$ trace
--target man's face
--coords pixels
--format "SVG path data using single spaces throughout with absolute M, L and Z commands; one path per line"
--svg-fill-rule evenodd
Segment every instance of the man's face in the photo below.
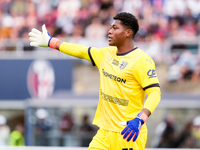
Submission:
M 125 32 L 126 30 L 124 26 L 122 25 L 120 20 L 114 20 L 112 24 L 111 25 L 110 30 L 108 32 L 108 41 L 110 46 L 118 46 L 124 43 L 125 39 L 126 39 L 125 36 Z

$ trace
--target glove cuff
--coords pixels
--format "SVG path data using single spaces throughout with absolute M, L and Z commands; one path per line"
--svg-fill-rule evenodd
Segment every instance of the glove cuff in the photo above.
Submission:
M 146 120 L 147 122 L 148 117 L 145 113 L 141 111 L 142 112 L 138 113 L 137 117 L 143 120 L 145 124 Z
M 59 41 L 59 39 L 55 38 L 51 38 L 49 42 L 49 47 L 54 48 L 52 49 L 56 49 L 56 46 Z

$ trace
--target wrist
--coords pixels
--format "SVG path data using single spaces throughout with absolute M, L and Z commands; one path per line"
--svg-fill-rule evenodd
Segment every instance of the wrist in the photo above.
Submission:
M 49 42 L 48 46 L 54 49 L 56 49 L 56 46 L 59 41 L 59 39 L 55 38 L 51 38 L 49 41 Z
M 139 118 L 143 120 L 145 124 L 146 120 L 147 122 L 148 116 L 148 115 L 142 111 L 139 113 L 138 112 L 137 118 Z

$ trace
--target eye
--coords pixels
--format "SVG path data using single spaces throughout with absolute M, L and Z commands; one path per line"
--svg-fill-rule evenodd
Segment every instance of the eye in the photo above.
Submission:
M 114 29 L 114 30 L 118 28 L 115 26 L 111 26 L 110 29 Z

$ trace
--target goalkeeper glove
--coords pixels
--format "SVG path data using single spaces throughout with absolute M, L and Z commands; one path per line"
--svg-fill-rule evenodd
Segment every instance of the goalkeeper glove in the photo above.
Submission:
M 42 27 L 42 32 L 34 28 L 29 33 L 30 39 L 29 37 L 30 43 L 30 45 L 33 46 L 46 47 L 50 47 L 56 49 L 56 44 L 57 44 L 59 40 L 56 38 L 52 38 L 52 37 L 47 30 L 45 24 Z
M 123 135 L 123 139 L 125 139 L 129 142 L 132 138 L 134 143 L 138 137 L 140 130 L 142 126 L 146 121 L 148 118 L 148 116 L 144 113 L 141 111 L 137 116 L 137 117 L 132 120 L 125 122 L 120 122 L 121 125 L 128 125 L 122 130 L 121 135 Z

